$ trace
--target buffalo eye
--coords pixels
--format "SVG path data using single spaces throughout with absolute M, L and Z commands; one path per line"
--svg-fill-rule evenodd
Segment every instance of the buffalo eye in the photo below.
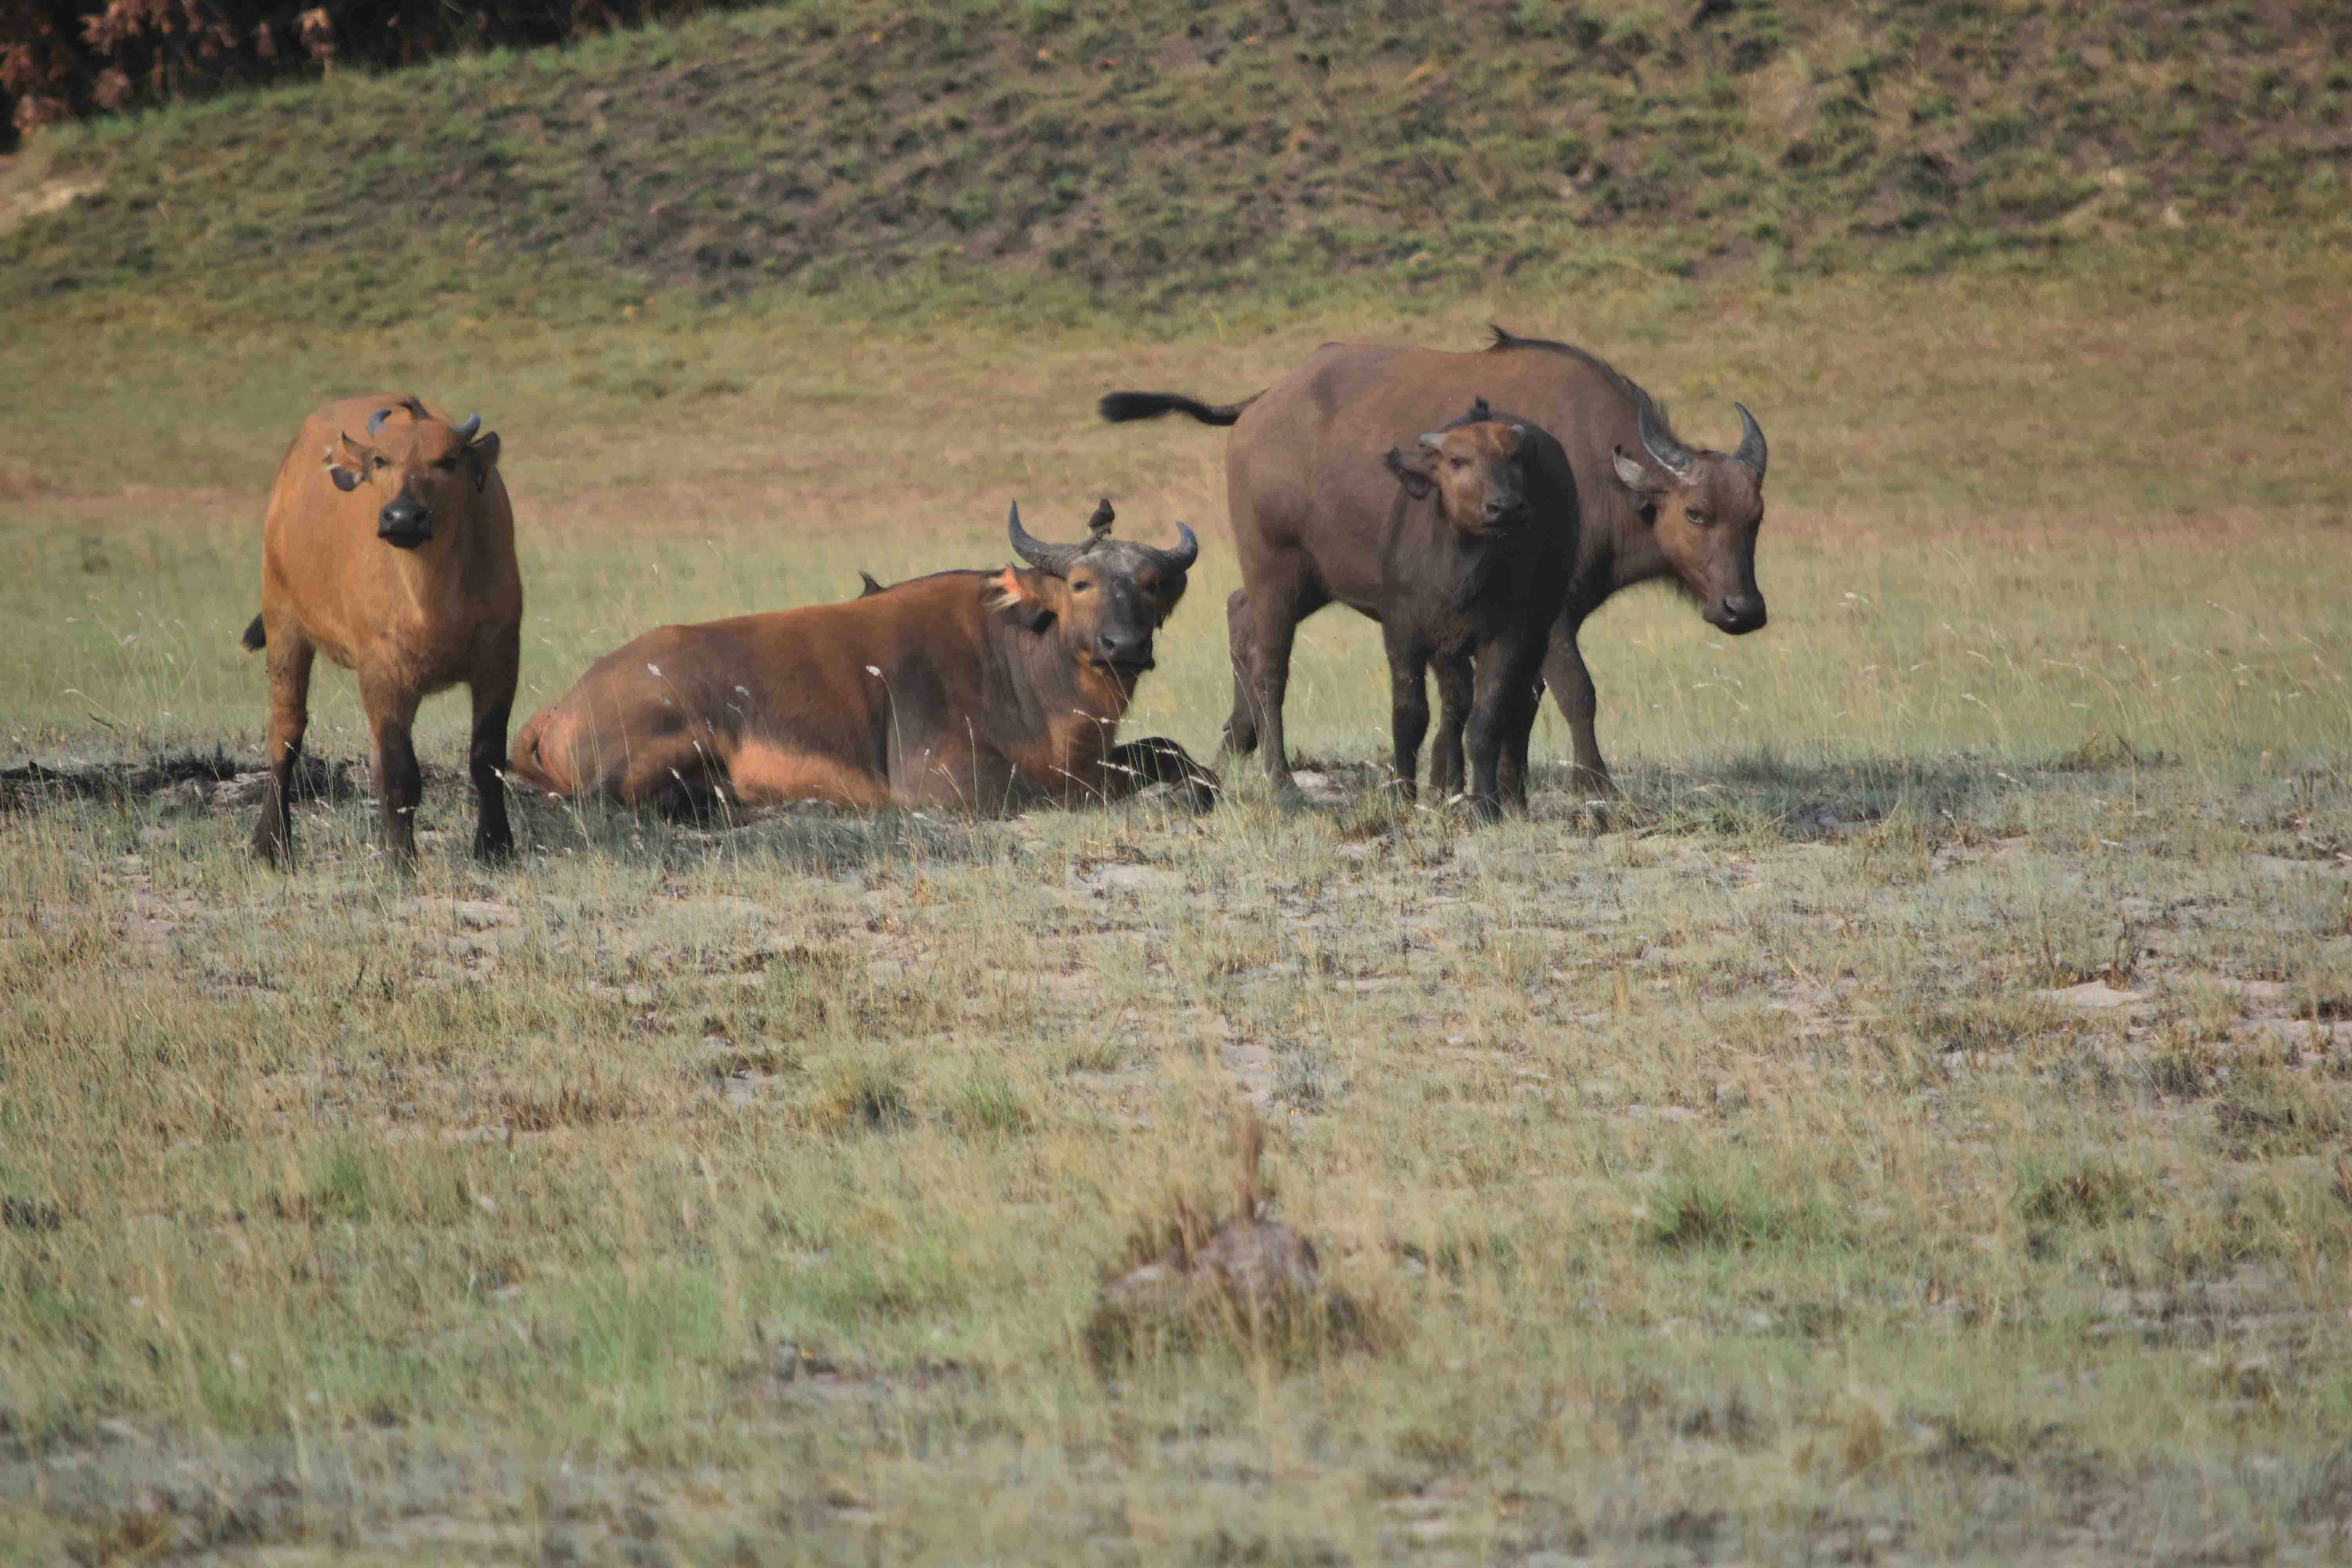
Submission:
M 1074 594 L 1091 592 L 1095 584 L 1089 581 L 1076 581 L 1070 584 L 1070 591 Z
M 1465 468 L 1470 465 L 1467 458 L 1455 455 L 1448 459 L 1449 467 L 1455 470 L 1461 470 Z
M 459 455 L 454 452 L 435 462 L 434 466 L 436 469 L 446 472 L 455 471 L 459 460 Z
M 1708 526 L 1708 519 L 1696 508 L 1685 508 L 1685 516 L 1688 521 L 1695 526 L 1703 528 Z

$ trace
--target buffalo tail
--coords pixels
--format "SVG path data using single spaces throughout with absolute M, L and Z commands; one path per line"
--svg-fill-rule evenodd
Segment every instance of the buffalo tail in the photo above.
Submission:
M 242 647 L 249 651 L 257 651 L 265 647 L 266 638 L 263 618 L 257 614 L 244 630 L 241 639 Z
M 1116 391 L 1104 395 L 1097 406 L 1103 419 L 1115 423 L 1151 418 L 1171 412 L 1181 413 L 1201 423 L 1213 426 L 1232 426 L 1245 409 L 1263 394 L 1255 394 L 1235 403 L 1212 406 L 1181 395 L 1151 392 Z

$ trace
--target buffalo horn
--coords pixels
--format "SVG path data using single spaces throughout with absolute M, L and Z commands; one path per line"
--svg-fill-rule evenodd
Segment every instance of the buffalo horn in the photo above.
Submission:
M 1066 576 L 1071 563 L 1087 546 L 1079 544 L 1054 544 L 1034 538 L 1024 530 L 1021 522 L 1016 500 L 1012 506 L 1008 522 L 1009 540 L 1015 553 L 1034 566 L 1057 576 Z
M 1764 476 L 1767 465 L 1767 444 L 1759 426 L 1744 405 L 1734 403 L 1742 421 L 1743 434 L 1738 447 L 1733 455 L 1735 459 L 1749 468 L 1759 481 Z
M 1637 426 L 1643 447 L 1653 461 L 1674 479 L 1686 483 L 1693 478 L 1694 467 L 1690 454 L 1660 425 L 1649 403 L 1643 399 L 1637 409 Z
M 395 410 L 392 406 L 374 411 L 369 417 L 366 427 L 367 434 L 372 439 L 379 434 L 383 425 Z
M 461 443 L 470 443 L 478 433 L 481 423 L 480 416 L 477 413 L 469 416 L 466 421 L 453 427 L 454 433 Z
M 1197 559 L 1199 548 L 1197 537 L 1186 524 L 1180 521 L 1175 523 L 1180 542 L 1172 550 L 1150 547 L 1164 571 L 1176 573 L 1186 573 Z

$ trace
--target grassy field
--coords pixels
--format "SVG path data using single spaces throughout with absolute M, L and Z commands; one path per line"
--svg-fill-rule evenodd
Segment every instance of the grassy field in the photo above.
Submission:
M 1638 808 L 1597 834 L 1555 781 L 1529 820 L 1475 834 L 1444 811 L 1392 816 L 1379 786 L 1383 684 L 1369 626 L 1318 618 L 1294 711 L 1339 800 L 1285 817 L 1235 769 L 1236 798 L 1202 823 L 1143 807 L 991 823 L 786 813 L 713 834 L 526 805 L 527 862 L 488 876 L 460 859 L 459 702 L 427 708 L 426 867 L 414 886 L 386 876 L 357 798 L 310 808 L 299 877 L 246 863 L 247 813 L 189 787 L 6 813 L 5 1095 L 0 1101 L 0 1531 L 26 1561 L 192 1547 L 425 1556 L 1031 1558 L 1227 1562 L 1570 1554 L 2236 1559 L 2340 1555 L 2352 1507 L 2347 1013 L 2352 1006 L 2352 795 L 2341 474 L 2324 433 L 2347 395 L 2338 273 L 2248 258 L 2232 267 L 2018 285 L 1823 282 L 1777 295 L 1691 283 L 1305 320 L 1286 333 L 1108 345 L 1093 333 L 873 331 L 789 308 L 662 331 L 519 339 L 493 382 L 455 344 L 371 368 L 483 408 L 505 435 L 532 592 L 525 691 L 556 693 L 591 656 L 653 621 L 847 595 L 856 575 L 997 561 L 1006 498 L 1070 533 L 1100 491 L 1148 538 L 1185 516 L 1207 548 L 1136 719 L 1207 752 L 1223 710 L 1225 550 L 1214 434 L 1091 424 L 1091 395 L 1121 382 L 1244 392 L 1329 334 L 1469 342 L 1484 312 L 1604 344 L 1713 434 L 1737 393 L 1775 438 L 1766 633 L 1727 645 L 1663 594 L 1612 605 L 1591 636 L 1608 742 Z M 124 386 L 98 413 L 146 429 L 103 486 L 32 429 L 5 532 L 8 746 L 58 765 L 216 746 L 256 755 L 263 680 L 234 639 L 253 602 L 257 501 L 288 422 L 264 363 L 227 354 L 204 403 Z M 1180 1190 L 1222 1191 L 1234 1100 L 1269 1121 L 1274 1213 L 1304 1229 L 1378 1330 L 1359 1345 L 1217 1344 L 1098 1369 L 1084 1352 L 1096 1282 Z M 743 387 L 629 420 L 569 367 L 659 352 Z M 313 748 L 352 758 L 364 744 L 349 679 L 325 678 Z
M 90 792 L 0 784 L 0 1563 L 212 1553 L 248 1560 L 755 1562 L 2340 1561 L 2352 1553 L 2352 486 L 2340 458 L 2352 317 L 2341 228 L 2279 218 L 2324 159 L 2244 185 L 2245 224 L 1987 226 L 2033 244 L 1918 250 L 1811 226 L 1786 267 L 1733 248 L 1693 267 L 1571 263 L 1715 227 L 1689 209 L 1580 239 L 1560 268 L 1324 277 L 1276 246 L 1256 276 L 1148 313 L 1139 284 L 1062 288 L 1019 247 L 967 273 L 912 250 L 824 293 L 793 268 L 743 289 L 506 235 L 455 270 L 468 186 L 420 186 L 417 237 L 364 203 L 307 215 L 298 174 L 367 151 L 402 82 L 436 104 L 693 68 L 751 69 L 761 37 L 802 38 L 815 71 L 856 61 L 847 13 L 797 6 L 508 64 L 260 96 L 57 139 L 0 184 L 100 179 L 123 203 L 25 217 L 0 247 L 84 285 L 44 291 L 0 265 L 0 768 L 37 761 Z M 1372 627 L 1331 611 L 1307 624 L 1290 701 L 1322 807 L 1276 812 L 1244 763 L 1209 818 L 1139 805 L 1013 820 L 791 811 L 705 830 L 520 801 L 520 865 L 486 873 L 467 862 L 460 698 L 427 704 L 422 870 L 400 881 L 372 847 L 362 770 L 300 815 L 307 860 L 290 878 L 249 864 L 246 792 L 163 757 L 257 767 L 265 681 L 236 637 L 256 605 L 260 498 L 293 426 L 329 392 L 408 385 L 499 429 L 527 571 L 525 707 L 646 626 L 840 596 L 877 575 L 1002 562 L 1003 505 L 1066 537 L 1106 492 L 1140 538 L 1192 521 L 1204 554 L 1129 725 L 1212 754 L 1228 694 L 1221 601 L 1234 581 L 1217 432 L 1096 423 L 1093 398 L 1119 384 L 1241 395 L 1333 336 L 1471 345 L 1487 320 L 1591 343 L 1670 402 L 1685 436 L 1727 443 L 1741 398 L 1772 437 L 1764 633 L 1727 641 L 1663 593 L 1613 603 L 1585 638 L 1627 807 L 1599 824 L 1564 787 L 1565 726 L 1542 721 L 1533 815 L 1477 832 L 1450 810 L 1398 812 L 1382 783 L 1386 683 Z M 1105 1360 L 1090 1330 L 1099 1283 L 1181 1207 L 1220 1208 L 1237 1104 L 1266 1124 L 1266 1212 L 1307 1235 L 1355 1316 L 1328 1333 L 1233 1326 Z M 2324 98 L 2332 68 L 2265 9 L 2239 8 L 2229 36 Z M 365 748 L 351 679 L 321 671 L 310 748 L 346 763 Z M 144 186 L 217 165 L 278 173 L 211 209 Z M 1754 74 L 1652 47 L 1643 80 L 1696 93 Z M 1039 5 L 1018 49 L 1067 59 L 1087 23 Z M 2024 32 L 2002 79 L 2105 43 Z M 689 124 L 619 161 L 696 167 Z M 383 245 L 373 284 L 303 270 Z M 2166 200 L 2212 172 L 2175 150 Z

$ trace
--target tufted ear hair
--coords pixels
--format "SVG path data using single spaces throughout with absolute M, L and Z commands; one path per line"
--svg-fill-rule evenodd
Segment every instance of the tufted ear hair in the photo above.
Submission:
M 496 466 L 500 451 L 500 439 L 496 431 L 482 432 L 465 450 L 478 492 L 486 489 L 490 471 Z
M 1041 630 L 1054 619 L 1055 611 L 1024 574 L 1008 563 L 988 584 L 983 601 L 987 607 L 1005 614 L 1028 631 Z
M 1392 446 L 1384 456 L 1384 464 L 1397 479 L 1408 495 L 1417 500 L 1426 498 L 1433 488 L 1433 468 L 1434 452 L 1423 443 L 1410 450 Z
M 331 447 L 324 456 L 325 472 L 338 489 L 347 493 L 355 489 L 367 476 L 375 453 L 373 448 L 362 445 L 345 433 L 341 437 L 337 447 Z
M 1612 447 L 1612 467 L 1619 481 L 1638 495 L 1654 497 L 1664 489 L 1664 483 L 1638 462 L 1627 456 L 1622 447 Z

